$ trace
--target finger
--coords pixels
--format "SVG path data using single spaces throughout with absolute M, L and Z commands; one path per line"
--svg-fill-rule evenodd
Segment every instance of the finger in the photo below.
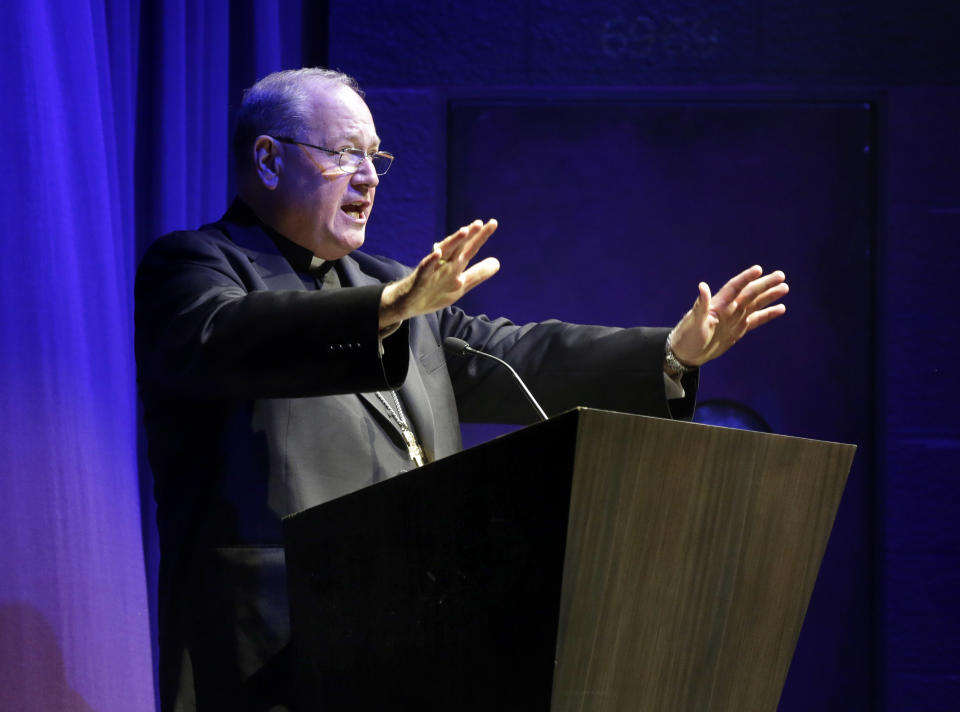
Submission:
M 440 243 L 435 243 L 432 255 L 436 255 L 438 259 L 428 260 L 435 272 L 445 267 L 455 269 L 457 274 L 462 271 L 496 229 L 498 225 L 496 220 L 491 219 L 486 224 L 478 220 L 471 224 L 463 227 Z
M 742 301 L 752 300 L 773 287 L 785 281 L 785 274 L 778 270 L 750 282 L 747 286 L 743 288 L 739 297 Z
M 787 289 L 784 285 L 777 285 L 768 289 L 763 289 L 770 282 L 765 279 L 758 280 L 744 289 L 738 297 L 739 308 L 735 312 L 731 311 L 730 316 L 739 319 L 744 318 L 750 314 L 768 305 L 786 293 Z
M 738 320 L 743 319 L 747 315 L 768 304 L 776 298 L 777 292 L 768 293 L 785 279 L 784 272 L 776 271 L 752 281 L 742 289 L 724 310 L 724 314 L 729 318 Z M 765 301 L 761 301 L 761 297 L 765 298 Z
M 753 300 L 750 305 L 750 309 L 753 311 L 759 310 L 786 295 L 789 291 L 789 286 L 785 283 L 781 283 L 769 289 L 762 293 Z
M 709 309 L 712 297 L 709 285 L 705 282 L 698 283 L 698 297 L 694 304 L 693 309 L 694 314 L 699 320 L 705 316 Z
M 498 227 L 498 222 L 494 219 L 489 219 L 474 236 L 470 237 L 462 243 L 458 257 L 464 264 L 469 263 Z
M 484 226 L 480 219 L 458 229 L 439 242 L 434 243 L 431 255 L 436 257 L 428 261 L 436 268 L 456 260 L 462 245 L 466 242 Z
M 460 228 L 439 242 L 434 244 L 434 251 L 439 250 L 443 258 L 449 260 L 462 243 L 482 228 L 483 223 L 479 220 L 476 220 L 471 223 Z
M 499 261 L 494 257 L 488 257 L 463 272 L 460 278 L 464 294 L 491 277 L 498 272 L 500 265 Z
M 727 303 L 734 301 L 743 289 L 751 282 L 755 280 L 763 274 L 762 268 L 758 264 L 744 270 L 726 283 L 717 294 L 715 298 L 718 302 Z
M 711 317 L 718 321 L 722 319 L 727 320 L 735 317 L 736 314 L 743 309 L 743 304 L 740 299 L 740 294 L 735 294 L 731 297 L 721 297 L 722 289 L 712 300 L 709 304 L 708 312 Z
M 419 270 L 425 270 L 430 267 L 435 265 L 442 259 L 441 255 L 441 251 L 438 243 L 435 243 L 433 250 L 421 259 L 416 269 Z
M 496 221 L 484 223 L 478 220 L 467 226 L 467 233 L 464 238 L 455 242 L 445 251 L 448 259 L 457 261 L 464 267 L 481 247 L 496 228 Z
M 778 304 L 755 312 L 748 317 L 746 321 L 746 327 L 743 333 L 746 333 L 754 329 L 775 319 L 784 314 L 786 310 L 786 306 L 782 304 Z
M 439 243 L 435 243 L 433 250 L 421 260 L 417 268 L 418 271 L 423 274 L 428 274 L 428 270 L 435 270 L 442 266 L 446 261 L 442 256 L 442 249 Z

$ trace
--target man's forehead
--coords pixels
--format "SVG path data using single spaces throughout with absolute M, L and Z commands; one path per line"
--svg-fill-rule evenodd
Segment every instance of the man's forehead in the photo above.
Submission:
M 312 83 L 308 89 L 310 99 L 311 113 L 308 119 L 308 124 L 318 140 L 379 142 L 371 112 L 362 98 L 352 89 L 343 84 Z
M 313 115 L 319 118 L 324 118 L 328 115 L 333 117 L 352 118 L 358 121 L 363 121 L 373 124 L 372 115 L 363 99 L 353 90 L 345 85 L 337 84 L 321 84 L 317 83 L 308 88 Z

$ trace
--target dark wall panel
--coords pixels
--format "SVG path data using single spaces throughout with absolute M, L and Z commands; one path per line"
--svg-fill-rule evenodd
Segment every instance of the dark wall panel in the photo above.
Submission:
M 890 139 L 885 156 L 881 194 L 885 227 L 881 277 L 881 354 L 884 407 L 882 421 L 885 483 L 883 545 L 883 627 L 886 637 L 882 680 L 889 710 L 914 709 L 941 712 L 956 709 L 960 693 L 960 523 L 957 512 L 960 507 L 960 419 L 957 415 L 960 387 L 955 366 L 960 345 L 956 330 L 956 277 L 960 259 L 960 179 L 956 176 L 960 155 L 957 127 L 960 123 L 960 94 L 956 89 L 928 88 L 890 91 L 885 123 Z

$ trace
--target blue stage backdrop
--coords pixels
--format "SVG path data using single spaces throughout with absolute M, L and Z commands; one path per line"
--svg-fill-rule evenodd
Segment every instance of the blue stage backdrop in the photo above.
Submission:
M 0 6 L 0 23 L 6 34 L 0 49 L 3 109 L 0 124 L 8 167 L 2 173 L 2 229 L 4 252 L 0 265 L 0 509 L 0 707 L 6 710 L 122 711 L 150 709 L 153 703 L 150 631 L 137 483 L 136 408 L 132 342 L 133 221 L 135 16 L 127 5 L 111 6 L 109 14 L 97 3 L 45 3 L 13 1 Z
M 153 647 L 150 639 L 157 556 L 149 471 L 139 471 L 136 387 L 133 357 L 133 275 L 144 245 L 161 232 L 217 218 L 227 202 L 230 88 L 251 84 L 255 75 L 300 63 L 300 3 L 250 2 L 232 13 L 227 0 L 198 3 L 11 0 L 0 4 L 0 25 L 7 31 L 0 52 L 4 108 L 0 122 L 9 169 L 2 172 L 2 225 L 5 253 L 0 265 L 0 509 L 0 709 L 137 712 L 155 709 Z
M 316 0 L 7 0 L 0 5 L 3 148 L 0 291 L 0 703 L 2 709 L 139 712 L 154 709 L 151 627 L 157 556 L 149 473 L 139 452 L 132 342 L 132 279 L 139 254 L 160 233 L 217 219 L 231 198 L 229 124 L 243 87 L 272 70 L 322 62 L 356 75 L 365 88 L 385 146 L 399 157 L 380 187 L 368 235 L 369 250 L 415 261 L 445 232 L 474 217 L 499 217 L 503 225 L 485 252 L 503 257 L 503 272 L 467 300 L 468 307 L 524 319 L 556 316 L 605 323 L 674 322 L 691 301 L 697 279 L 716 283 L 751 261 L 786 269 L 793 288 L 786 317 L 705 370 L 703 397 L 741 402 L 784 434 L 853 441 L 861 446 L 780 709 L 953 711 L 960 696 L 960 526 L 957 519 L 960 380 L 951 376 L 956 352 L 953 275 L 960 260 L 960 140 L 960 23 L 953 3 L 774 0 L 733 1 L 499 0 L 477 3 Z

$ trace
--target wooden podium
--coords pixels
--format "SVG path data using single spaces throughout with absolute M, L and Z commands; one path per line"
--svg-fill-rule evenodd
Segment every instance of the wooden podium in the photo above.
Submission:
M 855 450 L 852 446 L 581 408 L 297 514 L 284 520 L 300 706 L 302 710 L 669 711 L 775 711 Z

